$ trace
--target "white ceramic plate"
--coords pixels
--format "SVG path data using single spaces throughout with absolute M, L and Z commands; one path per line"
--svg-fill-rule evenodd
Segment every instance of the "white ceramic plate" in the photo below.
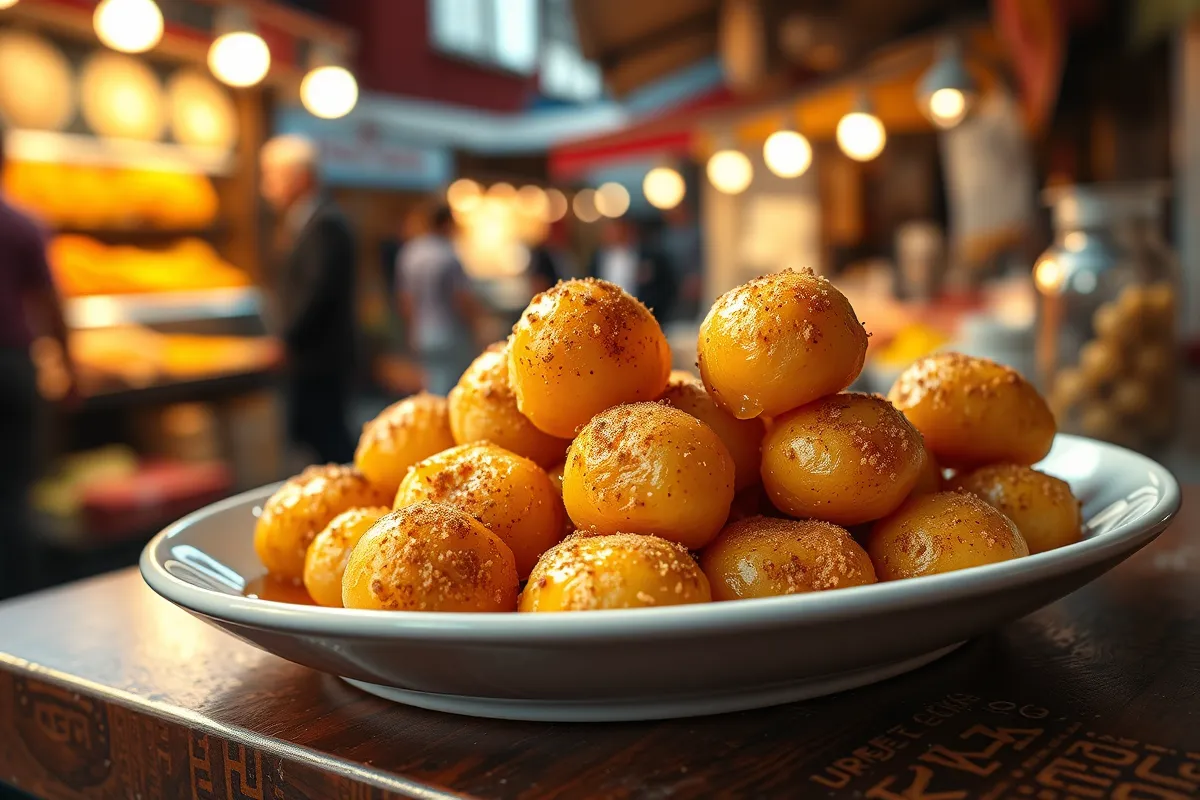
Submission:
M 775 598 L 665 608 L 548 614 L 466 614 L 364 611 L 290 605 L 242 597 L 245 584 L 263 572 L 251 545 L 255 516 L 274 487 L 266 487 L 221 502 L 187 517 L 155 536 L 141 556 L 141 574 L 156 592 L 199 617 L 273 654 L 344 678 L 367 691 L 407 704 L 457 713 L 499 718 L 576 721 L 654 719 L 726 712 L 810 698 L 886 679 L 934 660 L 971 637 L 1040 608 L 1091 581 L 1154 539 L 1180 507 L 1179 487 L 1170 473 L 1155 462 L 1120 447 L 1062 434 L 1040 468 L 1069 482 L 1084 506 L 1085 540 L 1048 553 L 968 570 L 897 582 Z

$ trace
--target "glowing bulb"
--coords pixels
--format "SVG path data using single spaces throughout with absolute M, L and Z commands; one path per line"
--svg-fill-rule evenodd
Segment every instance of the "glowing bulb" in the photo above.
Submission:
M 210 47 L 207 59 L 210 70 L 221 82 L 234 87 L 251 87 L 261 82 L 269 70 L 271 61 L 270 52 L 266 43 L 259 35 L 249 31 L 234 31 L 222 35 L 215 39 Z
M 479 205 L 482 194 L 482 190 L 479 184 L 472 180 L 463 178 L 453 182 L 446 190 L 446 201 L 454 212 L 465 213 L 470 211 Z
M 669 210 L 679 205 L 686 193 L 686 185 L 681 175 L 676 171 L 668 167 L 656 167 L 647 173 L 643 181 L 643 192 L 648 202 L 658 209 Z
M 604 217 L 615 218 L 622 216 L 629 208 L 631 199 L 628 191 L 623 185 L 613 182 L 607 182 L 598 187 L 596 192 L 595 203 L 597 209 Z
M 928 100 L 930 117 L 935 124 L 942 128 L 951 128 L 958 124 L 965 116 L 967 104 L 963 92 L 955 88 L 941 88 L 932 93 Z
M 591 223 L 597 221 L 601 215 L 596 206 L 596 191 L 586 188 L 579 191 L 575 196 L 572 202 L 572 209 L 577 217 L 582 221 L 586 223 Z
M 1047 256 L 1037 262 L 1034 269 L 1034 278 L 1036 286 L 1044 293 L 1053 293 L 1058 290 L 1062 282 L 1064 275 L 1063 268 L 1055 258 Z
M 747 156 L 739 151 L 733 150 L 723 150 L 714 154 L 708 161 L 706 170 L 708 178 L 715 188 L 726 194 L 738 194 L 744 191 L 751 183 L 753 176 L 753 168 Z
M 149 50 L 159 43 L 163 35 L 164 23 L 161 11 L 154 0 L 102 0 L 96 8 L 93 17 L 93 24 L 98 37 L 105 45 L 115 50 L 128 53 L 141 53 Z
M 836 137 L 839 147 L 847 156 L 858 161 L 870 161 L 881 153 L 886 143 L 886 134 L 883 124 L 879 118 L 867 112 L 856 111 L 847 114 L 839 121 L 836 130 Z
M 556 222 L 562 219 L 566 214 L 568 210 L 568 202 L 564 193 L 557 189 L 552 189 L 546 190 L 546 210 L 544 220 L 549 223 Z
M 19 0 L 0 0 L 0 10 L 3 10 L 11 8 L 16 5 Z
M 768 168 L 779 177 L 788 178 L 798 177 L 806 172 L 812 163 L 812 148 L 806 137 L 792 130 L 781 130 L 770 135 L 764 144 L 763 152 L 764 160 Z
M 339 66 L 322 66 L 309 71 L 302 80 L 300 88 L 300 97 L 307 110 L 315 116 L 326 119 L 333 119 L 343 117 L 353 109 L 358 100 L 358 87 L 355 78 L 348 70 Z

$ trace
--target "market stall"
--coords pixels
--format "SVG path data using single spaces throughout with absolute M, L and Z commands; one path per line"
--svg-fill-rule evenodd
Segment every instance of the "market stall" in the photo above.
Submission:
M 34 494 L 41 529 L 53 546 L 76 551 L 142 540 L 165 522 L 233 490 L 276 479 L 284 468 L 283 425 L 275 388 L 282 347 L 271 334 L 267 280 L 261 257 L 267 242 L 258 196 L 257 159 L 273 98 L 292 93 L 317 49 L 348 42 L 344 30 L 283 7 L 257 2 L 250 13 L 239 4 L 123 2 L 79 3 L 66 0 L 33 0 L 11 7 L 0 20 L 0 113 L 7 127 L 4 196 L 42 223 L 48 234 L 48 260 L 63 302 L 76 381 L 72 386 L 63 353 L 54 338 L 38 338 L 32 349 L 41 394 L 51 402 L 76 393 L 77 399 L 58 404 L 46 426 L 43 479 Z

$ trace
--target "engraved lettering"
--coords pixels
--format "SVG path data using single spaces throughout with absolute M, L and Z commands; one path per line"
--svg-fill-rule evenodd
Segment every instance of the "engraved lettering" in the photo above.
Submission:
M 1183 794 L 1169 789 L 1137 783 L 1122 783 L 1114 787 L 1112 794 L 1113 800 L 1188 800 L 1195 796 L 1191 794 Z
M 1143 780 L 1153 783 L 1193 792 L 1198 788 L 1197 784 L 1187 780 L 1157 773 L 1153 770 L 1160 761 L 1160 757 L 1156 755 L 1149 755 L 1135 768 L 1135 775 Z
M 968 796 L 966 791 L 952 791 L 930 792 L 930 784 L 934 775 L 933 769 L 918 765 L 910 765 L 908 769 L 913 773 L 913 779 L 907 788 L 895 792 L 891 787 L 897 782 L 897 776 L 889 776 L 866 791 L 865 796 L 871 800 L 962 800 Z
M 1065 756 L 1081 755 L 1093 761 L 1121 766 L 1127 766 L 1137 762 L 1138 753 L 1128 749 L 1090 741 L 1076 741 L 1065 752 Z
M 910 739 L 917 739 L 921 738 L 921 733 L 907 730 L 903 725 L 896 725 L 890 728 L 889 728 L 887 732 Z
M 1038 783 L 1048 788 L 1062 790 L 1070 794 L 1085 797 L 1104 797 L 1106 789 L 1112 785 L 1111 780 L 1087 773 L 1087 765 L 1060 756 L 1047 764 L 1037 775 Z

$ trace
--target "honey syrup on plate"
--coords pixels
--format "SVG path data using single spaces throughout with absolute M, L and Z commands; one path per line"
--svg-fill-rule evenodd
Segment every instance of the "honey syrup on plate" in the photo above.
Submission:
M 280 579 L 267 574 L 251 580 L 244 586 L 243 593 L 245 597 L 270 601 L 306 605 L 315 605 L 303 585 L 296 582 Z

